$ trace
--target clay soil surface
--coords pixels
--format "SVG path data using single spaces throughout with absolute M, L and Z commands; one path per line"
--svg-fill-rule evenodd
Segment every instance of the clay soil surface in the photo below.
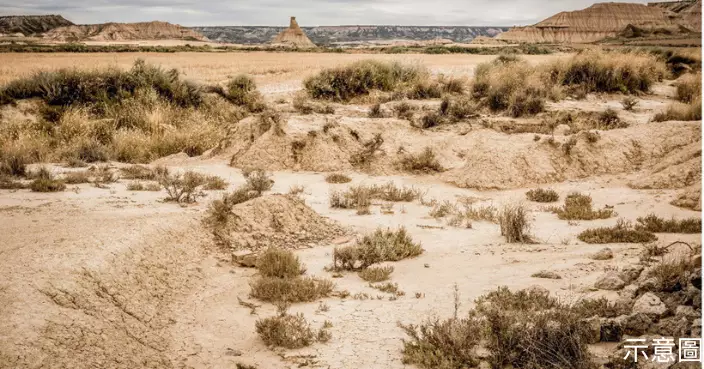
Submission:
M 286 137 L 304 137 L 333 120 L 339 127 L 355 129 L 363 139 L 383 131 L 387 140 L 382 148 L 390 160 L 400 145 L 415 152 L 427 146 L 434 146 L 446 171 L 435 175 L 402 174 L 383 162 L 367 172 L 355 171 L 319 141 L 319 152 L 307 153 L 297 167 L 278 160 L 274 148 L 291 142 L 275 141 L 265 134 L 245 148 L 235 143 L 217 154 L 189 158 L 184 154 L 160 159 L 157 163 L 176 171 L 192 170 L 221 177 L 229 183 L 226 191 L 210 191 L 195 204 L 183 206 L 164 201 L 165 192 L 129 192 L 126 179 L 99 189 L 90 184 L 71 185 L 62 193 L 36 193 L 25 190 L 0 190 L 0 368 L 73 367 L 148 368 L 234 368 L 237 362 L 265 368 L 295 368 L 302 364 L 318 368 L 406 368 L 401 359 L 403 332 L 396 323 L 418 323 L 429 317 L 451 317 L 455 284 L 461 297 L 460 313 L 470 309 L 475 298 L 501 286 L 517 289 L 539 285 L 568 302 L 590 297 L 617 298 L 617 292 L 594 289 L 594 283 L 604 272 L 636 263 L 643 248 L 640 244 L 589 245 L 576 238 L 586 228 L 615 225 L 619 218 L 631 221 L 651 213 L 667 218 L 700 217 L 700 212 L 670 205 L 684 190 L 675 184 L 684 171 L 701 171 L 701 122 L 650 122 L 653 115 L 666 109 L 674 92 L 671 80 L 658 84 L 651 94 L 642 96 L 636 111 L 623 111 L 619 96 L 597 96 L 548 104 L 548 111 L 600 111 L 613 107 L 632 127 L 602 132 L 596 151 L 578 142 L 569 161 L 534 140 L 534 133 L 509 134 L 474 123 L 426 131 L 410 127 L 406 121 L 393 118 L 367 119 L 368 105 L 338 105 L 334 116 L 298 115 L 289 107 L 293 94 L 301 88 L 302 79 L 324 68 L 370 58 L 424 63 L 434 73 L 470 77 L 476 65 L 497 56 L 421 55 L 364 55 L 255 52 L 251 53 L 101 54 L 0 54 L 0 84 L 36 70 L 69 67 L 92 68 L 108 66 L 127 68 L 138 58 L 184 72 L 187 78 L 206 83 L 220 83 L 239 73 L 253 74 L 266 99 L 286 114 Z M 392 281 L 406 294 L 395 299 L 370 287 L 353 272 L 334 279 L 336 291 L 348 290 L 350 298 L 328 297 L 315 302 L 294 304 L 289 311 L 303 314 L 315 328 L 330 320 L 332 340 L 297 350 L 268 349 L 255 332 L 255 320 L 277 314 L 275 306 L 249 298 L 251 279 L 257 271 L 234 264 L 231 253 L 217 246 L 201 221 L 210 202 L 245 182 L 240 165 L 230 166 L 233 154 L 271 170 L 274 187 L 264 195 L 285 194 L 294 186 L 304 186 L 300 199 L 318 215 L 336 225 L 336 231 L 321 241 L 296 244 L 296 253 L 307 267 L 307 275 L 331 278 L 332 250 L 380 227 L 403 227 L 426 250 L 421 256 L 393 263 Z M 357 215 L 354 210 L 330 209 L 329 193 L 360 184 L 392 183 L 414 187 L 439 203 L 465 201 L 501 208 L 504 204 L 523 203 L 528 209 L 535 244 L 507 244 L 496 223 L 474 221 L 471 228 L 454 227 L 429 215 L 431 208 L 418 202 L 396 203 L 382 213 L 382 202 L 373 202 L 370 215 Z M 618 215 L 608 219 L 570 222 L 559 219 L 542 204 L 526 201 L 525 191 L 541 186 L 555 189 L 562 199 L 575 190 L 592 196 L 595 208 L 612 207 Z M 698 244 L 701 234 L 656 234 L 663 245 L 677 240 Z M 325 175 L 334 169 L 351 175 L 351 184 L 326 184 Z M 598 261 L 589 257 L 607 245 L 613 251 L 614 259 Z M 562 279 L 539 279 L 530 275 L 543 270 L 556 272 Z M 535 64 L 568 56 L 557 55 L 524 57 Z M 261 304 L 253 314 L 240 300 Z M 55 173 L 73 170 L 49 162 Z M 563 143 L 568 137 L 555 133 L 554 139 Z M 371 299 L 353 299 L 355 294 L 368 294 Z M 629 161 L 635 147 L 640 159 Z M 436 108 L 440 100 L 422 102 Z M 522 124 L 535 123 L 530 119 L 515 120 Z M 485 117 L 499 123 L 505 117 Z

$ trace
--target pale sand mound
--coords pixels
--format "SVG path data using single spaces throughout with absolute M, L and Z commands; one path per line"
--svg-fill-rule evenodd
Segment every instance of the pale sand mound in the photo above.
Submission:
M 687 188 L 680 193 L 677 198 L 672 201 L 671 204 L 677 206 L 690 209 L 696 211 L 701 211 L 701 193 L 702 185 L 701 180 L 694 185 Z
M 303 48 L 311 48 L 317 46 L 310 40 L 299 26 L 297 22 L 295 17 L 290 17 L 290 26 L 286 29 L 277 35 L 272 41 L 273 45 L 289 46 Z
M 638 179 L 631 181 L 630 186 L 634 188 L 649 189 L 676 188 L 681 188 L 689 186 L 701 180 L 702 171 L 701 164 L 701 141 L 697 141 L 680 149 L 669 153 L 644 173 L 640 175 Z
M 608 37 L 615 37 L 629 25 L 660 26 L 665 26 L 673 24 L 670 11 L 657 7 L 650 7 L 642 4 L 626 3 L 598 3 L 582 10 L 566 12 L 561 12 L 532 26 L 522 27 L 517 27 L 496 36 L 497 39 L 535 43 L 548 42 L 587 43 L 601 40 Z
M 229 236 L 230 246 L 236 250 L 247 250 L 256 251 L 271 246 L 289 248 L 293 249 L 313 245 L 342 235 L 346 232 L 338 224 L 319 215 L 301 200 L 293 196 L 276 194 L 261 197 L 239 204 L 234 207 L 227 223 L 224 227 L 222 233 Z
M 209 41 L 206 37 L 199 33 L 191 29 L 165 22 L 152 21 L 154 22 L 128 23 L 111 23 L 87 25 L 74 25 L 56 28 L 44 34 L 44 37 L 56 41 L 114 41 L 137 40 L 156 40 L 169 39 L 201 41 Z
M 603 174 L 612 174 L 628 172 L 655 165 L 663 157 L 674 150 L 687 149 L 694 143 L 701 145 L 701 129 L 698 123 L 676 122 L 668 122 L 659 124 L 640 125 L 629 128 L 600 132 L 600 139 L 594 143 L 589 143 L 585 134 L 574 135 L 576 142 L 567 155 L 564 145 L 551 144 L 546 136 L 536 143 L 531 135 L 513 135 L 509 144 L 499 133 L 486 133 L 467 156 L 465 164 L 444 174 L 442 178 L 461 187 L 485 189 L 502 189 L 581 178 Z M 561 138 L 560 142 L 565 143 L 571 138 Z

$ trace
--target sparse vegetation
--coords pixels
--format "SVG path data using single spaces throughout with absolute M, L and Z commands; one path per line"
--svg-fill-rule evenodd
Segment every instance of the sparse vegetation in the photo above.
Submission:
M 632 111 L 638 103 L 638 101 L 635 97 L 631 96 L 626 96 L 621 100 L 621 104 L 625 111 Z
M 141 182 L 137 181 L 136 181 L 129 183 L 126 187 L 127 190 L 132 191 L 152 191 L 156 192 L 161 190 L 161 186 L 159 184 L 155 183 L 149 183 L 145 184 Z
M 689 283 L 688 279 L 694 274 L 695 270 L 699 265 L 693 258 L 683 257 L 678 258 L 673 258 L 663 259 L 650 270 L 648 276 L 655 278 L 657 282 L 657 290 L 663 292 L 675 292 L 683 290 Z
M 355 245 L 338 248 L 335 248 L 333 255 L 333 265 L 335 269 L 352 270 L 359 270 L 367 268 L 374 264 L 386 261 L 398 261 L 407 258 L 418 256 L 424 251 L 420 244 L 414 243 L 404 228 L 400 228 L 394 231 L 387 229 L 388 230 L 377 229 L 374 233 L 366 235 Z
M 85 170 L 81 170 L 79 171 L 75 171 L 64 173 L 63 179 L 66 184 L 78 184 L 89 183 L 91 180 L 91 176 L 89 171 Z
M 372 105 L 368 113 L 368 117 L 371 118 L 383 118 L 384 116 L 383 111 L 382 113 L 381 105 L 378 103 Z
M 378 132 L 373 138 L 363 143 L 363 147 L 360 151 L 350 156 L 350 163 L 355 166 L 362 167 L 369 164 L 372 159 L 374 155 L 381 147 L 384 142 L 382 135 Z
M 336 101 L 348 101 L 356 97 L 367 95 L 373 90 L 391 91 L 406 85 L 414 83 L 427 77 L 427 72 L 421 68 L 394 63 L 371 60 L 363 60 L 349 65 L 330 69 L 326 69 L 304 81 L 304 87 L 310 96 L 317 99 L 324 99 Z
M 608 108 L 599 114 L 599 119 L 600 129 L 605 129 L 624 128 L 629 126 L 626 123 L 621 121 L 616 111 L 610 108 Z
M 246 179 L 246 185 L 248 189 L 260 193 L 270 190 L 273 186 L 274 182 L 271 178 L 269 173 L 262 169 L 254 169 L 252 170 L 243 170 L 243 175 Z
M 338 173 L 332 173 L 327 175 L 326 175 L 325 179 L 327 183 L 337 183 L 335 184 L 343 183 L 347 183 L 351 182 L 351 178 L 348 176 L 344 174 Z
M 65 190 L 66 186 L 63 180 L 56 179 L 49 169 L 45 167 L 41 167 L 35 172 L 31 173 L 29 177 L 34 179 L 33 180 L 28 187 L 34 192 L 59 192 Z
M 636 229 L 629 223 L 619 219 L 616 226 L 608 227 L 590 228 L 580 233 L 577 237 L 584 242 L 593 244 L 616 243 L 645 243 L 657 240 L 657 237 L 651 232 L 641 229 Z
M 403 101 L 393 106 L 393 109 L 397 118 L 400 119 L 404 119 L 410 121 L 412 120 L 414 115 L 415 107 L 406 101 Z
M 669 121 L 673 120 L 678 121 L 694 121 L 702 119 L 702 100 L 700 98 L 687 104 L 676 102 L 669 106 L 665 112 L 658 113 L 653 117 L 653 121 L 658 122 Z
M 521 243 L 529 243 L 533 241 L 528 234 L 530 227 L 527 211 L 521 204 L 517 205 L 506 205 L 501 211 L 499 215 L 499 223 L 501 231 L 501 235 L 505 237 L 508 243 L 520 242 Z
M 676 97 L 677 100 L 683 103 L 689 104 L 694 102 L 698 100 L 701 101 L 702 91 L 702 76 L 700 72 L 695 74 L 688 74 L 682 77 L 680 81 L 676 85 L 677 90 Z
M 593 210 L 592 205 L 592 200 L 591 196 L 578 193 L 574 193 L 570 193 L 565 199 L 564 206 L 555 208 L 552 208 L 553 212 L 557 214 L 559 219 L 568 220 L 584 220 L 605 219 L 610 217 L 614 214 L 612 209 Z
M 266 345 L 282 347 L 289 349 L 295 349 L 305 347 L 315 342 L 316 337 L 310 325 L 301 313 L 294 315 L 283 313 L 276 316 L 263 319 L 257 320 L 255 324 L 255 329 Z
M 306 269 L 301 263 L 298 257 L 294 255 L 291 251 L 273 247 L 270 247 L 257 257 L 258 269 L 261 275 L 268 277 L 285 278 L 293 278 L 301 275 L 305 273 Z
M 399 162 L 399 165 L 404 171 L 429 173 L 434 172 L 442 172 L 444 169 L 437 159 L 434 150 L 430 147 L 426 147 L 423 151 L 417 154 L 407 154 L 402 157 Z
M 655 233 L 701 233 L 701 218 L 689 218 L 678 220 L 673 217 L 669 220 L 659 217 L 654 214 L 649 214 L 648 216 L 637 218 L 637 223 L 635 228 Z
M 419 198 L 419 191 L 412 187 L 397 187 L 392 181 L 384 185 L 373 185 L 369 186 L 365 185 L 351 186 L 348 190 L 343 192 L 339 191 L 332 191 L 330 195 L 330 205 L 332 208 L 353 209 L 371 205 L 371 200 L 376 199 L 395 202 L 409 202 Z
M 307 276 L 301 276 L 293 278 L 286 278 L 266 277 L 262 276 L 257 278 L 250 283 L 251 291 L 251 297 L 268 302 L 273 302 L 282 301 L 291 303 L 306 302 L 314 301 L 319 298 L 329 296 L 335 286 L 331 281 Z
M 395 269 L 391 266 L 370 266 L 370 267 L 363 269 L 358 273 L 360 277 L 364 280 L 368 282 L 380 282 L 388 280 L 391 274 Z
M 175 174 L 167 174 L 162 176 L 158 179 L 159 183 L 167 192 L 167 200 L 182 203 L 192 203 L 196 201 L 197 197 L 205 195 L 202 191 L 202 186 L 206 184 L 206 177 L 200 174 L 192 171 L 186 171 L 185 173 Z
M 527 199 L 531 201 L 545 203 L 559 201 L 559 196 L 557 192 L 551 189 L 537 188 L 539 189 L 535 189 L 529 190 L 526 194 Z

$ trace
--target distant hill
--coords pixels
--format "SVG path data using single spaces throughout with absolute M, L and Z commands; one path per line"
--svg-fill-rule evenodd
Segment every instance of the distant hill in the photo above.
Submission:
M 631 32 L 635 29 L 653 32 L 660 30 L 666 33 L 679 33 L 683 31 L 701 29 L 701 1 L 682 1 L 666 3 L 643 4 L 629 3 L 597 3 L 585 9 L 574 11 L 561 12 L 531 26 L 513 28 L 509 31 L 499 35 L 496 39 L 521 42 L 544 43 L 588 43 L 619 36 L 629 28 Z
M 191 29 L 165 22 L 154 21 L 152 22 L 130 23 L 111 23 L 88 25 L 73 25 L 53 29 L 46 33 L 43 37 L 56 41 L 116 41 L 139 40 L 151 40 L 174 39 L 201 41 L 209 41 L 203 35 Z
M 508 27 L 482 27 L 460 26 L 390 26 L 386 25 L 374 26 L 353 25 L 355 26 L 335 26 L 301 27 L 310 40 L 319 45 L 329 45 L 335 43 L 344 43 L 365 41 L 394 40 L 401 39 L 406 40 L 425 41 L 439 39 L 447 39 L 456 42 L 469 42 L 478 36 L 486 36 L 491 37 L 508 30 Z M 192 27 L 192 29 L 201 33 L 213 41 L 243 44 L 260 44 L 270 42 L 273 38 L 286 29 L 286 27 L 252 26 L 233 26 L 207 27 Z
M 5 34 L 12 34 L 21 33 L 26 36 L 41 34 L 56 28 L 60 27 L 73 25 L 73 23 L 64 18 L 60 15 L 20 15 L 16 16 L 0 16 L 0 33 Z

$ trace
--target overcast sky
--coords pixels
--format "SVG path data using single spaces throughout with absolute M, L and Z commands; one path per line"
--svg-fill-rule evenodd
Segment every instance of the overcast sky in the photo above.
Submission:
M 111 22 L 134 22 L 158 20 L 189 26 L 210 25 L 260 25 L 281 26 L 288 25 L 288 16 L 296 16 L 301 26 L 367 24 L 402 25 L 455 25 L 478 26 L 507 26 L 532 24 L 561 11 L 582 9 L 593 4 L 593 0 L 353 0 L 216 0 L 206 1 L 160 0 L 0 0 L 0 15 L 43 14 L 60 14 L 75 23 L 84 24 Z M 636 2 L 645 3 L 649 0 L 632 0 Z

